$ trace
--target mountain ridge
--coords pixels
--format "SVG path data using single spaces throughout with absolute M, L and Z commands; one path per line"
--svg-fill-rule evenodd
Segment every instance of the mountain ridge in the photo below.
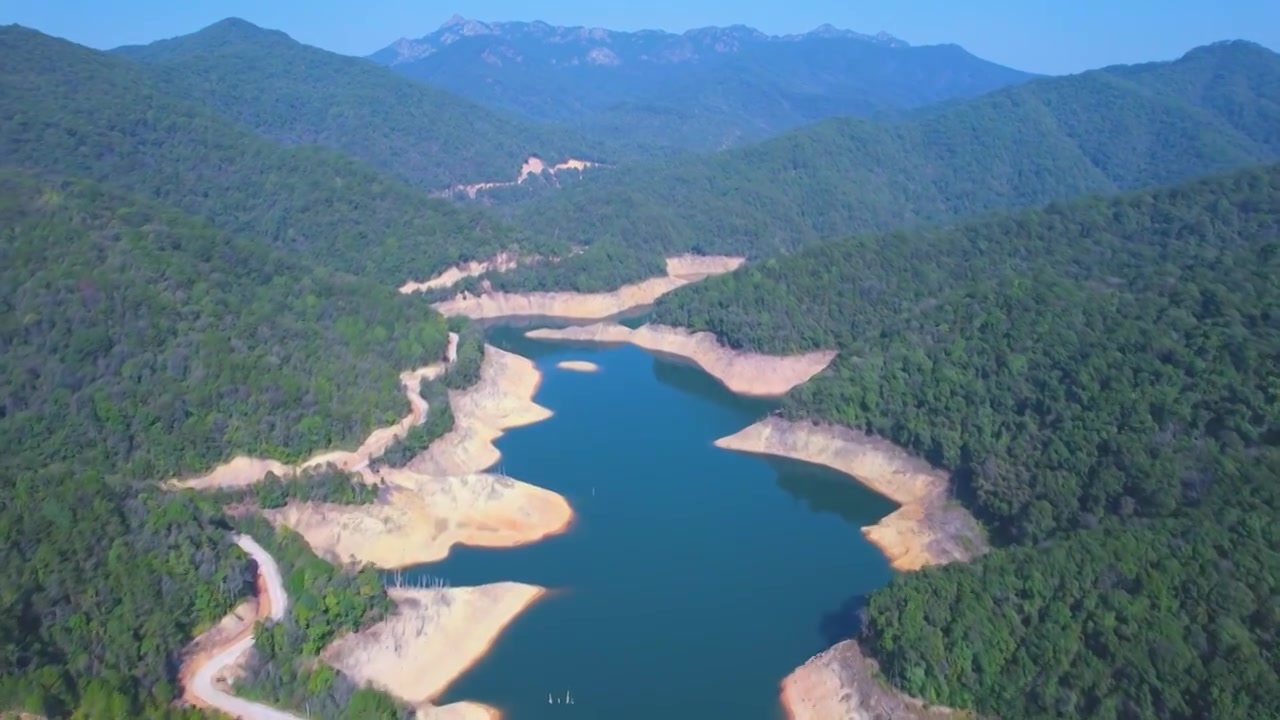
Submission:
M 626 174 L 614 170 L 533 203 L 515 215 L 531 231 L 554 233 L 571 242 L 605 236 L 626 245 L 675 251 L 697 246 L 710 253 L 731 252 L 759 257 L 790 250 L 815 239 L 950 220 L 961 216 L 1039 204 L 1080 194 L 1164 184 L 1280 158 L 1280 55 L 1252 43 L 1226 43 L 1198 48 L 1173 61 L 1090 71 L 1077 75 L 1040 79 L 970 100 L 954 101 L 893 119 L 835 118 L 759 143 L 713 155 L 633 165 Z
M 793 42 L 816 38 L 848 38 L 898 48 L 912 47 L 909 43 L 885 31 L 867 34 L 825 23 L 805 33 L 770 35 L 746 25 L 704 26 L 678 32 L 656 29 L 625 31 L 575 25 L 554 25 L 541 21 L 482 21 L 455 14 L 431 33 L 417 38 L 402 37 L 385 47 L 372 53 L 367 57 L 391 66 L 419 59 L 440 49 L 427 40 L 434 37 L 442 45 L 448 45 L 460 38 L 481 35 L 535 34 L 543 38 L 552 37 L 554 41 L 563 42 L 574 37 L 610 42 L 614 37 L 633 35 L 674 39 L 679 38 L 704 41 L 731 38 L 781 42 Z M 728 47 L 719 47 L 719 51 L 727 51 Z
M 286 147 L 230 120 L 201 103 L 168 93 L 144 66 L 121 56 L 91 49 L 25 28 L 0 30 L 0 51 L 12 60 L 0 68 L 0 114 L 13 120 L 0 125 L 0 164 L 23 168 L 45 176 L 76 177 L 110 184 L 117 189 L 156 200 L 234 234 L 253 237 L 286 251 L 308 255 L 330 270 L 372 277 L 393 288 L 409 277 L 433 273 L 464 260 L 484 258 L 512 245 L 518 233 L 486 214 L 449 203 L 329 148 L 313 145 Z
M 660 31 L 617 32 L 601 28 L 559 27 L 543 23 L 487 23 L 461 18 L 424 37 L 399 40 L 367 57 L 406 76 L 453 91 L 483 105 L 536 120 L 566 125 L 594 137 L 605 137 L 687 150 L 708 151 L 759 140 L 826 118 L 915 108 L 958 97 L 972 97 L 1039 76 L 983 60 L 955 44 L 912 46 L 887 34 L 872 36 L 825 26 L 800 35 L 769 36 L 746 26 L 699 28 L 677 34 Z
M 138 63 L 170 94 L 208 106 L 223 117 L 286 145 L 318 144 L 335 149 L 422 188 L 435 192 L 458 184 L 482 182 L 511 175 L 531 154 L 554 159 L 615 160 L 626 151 L 572 131 L 485 107 L 447 90 L 413 81 L 375 63 L 309 46 L 278 30 L 264 28 L 232 16 L 195 32 L 145 45 L 122 46 L 109 53 Z

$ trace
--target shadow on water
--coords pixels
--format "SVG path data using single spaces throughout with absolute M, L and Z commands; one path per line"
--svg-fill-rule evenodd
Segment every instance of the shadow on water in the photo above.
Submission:
M 774 401 L 738 397 L 694 366 L 666 362 L 633 347 L 576 346 L 528 340 L 520 327 L 491 329 L 491 343 L 534 359 L 545 374 L 536 401 L 555 411 L 548 421 L 512 430 L 498 441 L 504 470 L 519 479 L 559 492 L 573 504 L 577 518 L 571 532 L 523 547 L 501 550 L 456 547 L 446 560 L 415 571 L 443 577 L 456 586 L 511 580 L 558 589 L 515 620 L 478 664 L 458 679 L 439 701 L 474 700 L 498 707 L 509 720 L 573 716 L 622 720 L 716 717 L 778 720 L 778 683 L 795 667 L 856 630 L 862 598 L 893 576 L 886 559 L 863 538 L 860 528 L 893 511 L 894 504 L 842 474 L 818 465 L 720 450 L 713 441 L 744 428 L 776 407 Z M 565 359 L 589 360 L 601 366 L 601 372 L 584 374 L 555 369 Z M 547 694 L 572 691 L 576 705 L 547 704 Z
M 823 614 L 818 625 L 818 630 L 824 641 L 829 646 L 857 636 L 861 630 L 861 614 L 867 603 L 867 595 L 861 593 L 849 597 L 835 609 Z
M 660 356 L 654 355 L 653 372 L 658 382 L 686 394 L 721 406 L 735 409 L 754 420 L 764 416 L 778 407 L 778 401 L 774 399 L 749 397 L 736 395 L 730 392 L 718 381 L 693 363 L 682 358 L 670 358 L 664 355 Z

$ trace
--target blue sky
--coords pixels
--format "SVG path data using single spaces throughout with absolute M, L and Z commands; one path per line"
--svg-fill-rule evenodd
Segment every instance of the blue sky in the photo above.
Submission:
M 367 54 L 402 36 L 417 37 L 432 31 L 454 13 L 481 20 L 543 20 L 556 24 L 596 26 L 622 30 L 652 28 L 679 31 L 694 27 L 743 23 L 770 33 L 801 32 L 826 22 L 865 32 L 887 31 L 915 44 L 955 42 L 984 58 L 1027 70 L 1049 73 L 1071 72 L 1110 64 L 1174 58 L 1191 47 L 1222 39 L 1246 38 L 1280 50 L 1280 0 L 874 0 L 371 0 L 0 0 L 0 24 L 18 23 L 97 48 L 140 43 L 191 32 L 227 16 L 239 16 L 263 26 L 281 30 L 306 43 L 349 54 Z

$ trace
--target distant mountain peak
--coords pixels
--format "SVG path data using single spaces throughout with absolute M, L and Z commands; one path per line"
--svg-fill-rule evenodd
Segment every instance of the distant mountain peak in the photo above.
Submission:
M 126 56 L 156 60 L 178 54 L 220 52 L 245 46 L 263 45 L 288 46 L 298 45 L 297 41 L 283 31 L 264 28 L 242 18 L 231 16 L 213 23 L 188 35 L 161 40 L 145 45 L 123 46 L 112 51 Z
M 559 59 L 560 63 L 616 64 L 625 60 L 679 62 L 696 60 L 699 52 L 736 53 L 747 43 L 796 42 L 818 38 L 855 40 L 893 48 L 907 48 L 908 43 L 884 31 L 871 35 L 824 24 L 807 33 L 791 35 L 769 35 L 749 26 L 740 24 L 695 28 L 679 33 L 657 30 L 622 32 L 599 28 L 552 25 L 543 21 L 523 22 L 485 22 L 454 14 L 433 33 L 416 39 L 401 38 L 370 57 L 389 66 L 420 60 L 464 38 L 487 35 L 504 44 L 538 42 L 573 49 L 576 42 L 585 45 L 576 59 Z M 630 57 L 618 49 L 602 51 L 597 43 L 627 42 L 642 42 L 646 47 Z M 611 59 L 605 63 L 599 62 L 601 54 L 608 54 Z M 501 54 L 511 50 L 494 50 Z

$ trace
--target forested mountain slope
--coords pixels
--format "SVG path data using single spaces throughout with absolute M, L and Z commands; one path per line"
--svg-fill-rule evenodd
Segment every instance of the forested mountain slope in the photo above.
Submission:
M 796 248 L 814 239 L 949 219 L 1004 208 L 1034 205 L 1083 193 L 1166 183 L 1280 158 L 1280 55 L 1248 42 L 1232 42 L 1197 48 L 1175 62 L 1105 69 L 1068 77 L 1040 79 L 971 100 L 953 102 L 902 121 L 833 120 L 755 145 L 701 158 L 632 166 L 605 173 L 529 205 L 516 219 L 532 231 L 571 242 L 614 240 L 641 253 L 697 250 L 761 256 Z
M 105 181 L 116 187 L 146 195 L 233 232 L 291 252 L 304 254 L 332 269 L 368 276 L 390 286 L 414 277 L 425 277 L 459 260 L 484 258 L 514 241 L 511 229 L 481 214 L 437 199 L 332 151 L 314 146 L 289 148 L 236 125 L 200 105 L 171 97 L 138 63 L 55 39 L 23 27 L 0 27 L 0 52 L 7 60 L 0 69 L 0 165 L 14 165 L 43 172 Z
M 458 184 L 511 179 L 532 153 L 555 163 L 570 158 L 610 162 L 620 159 L 602 143 L 588 140 L 580 134 L 488 109 L 449 92 L 407 78 L 367 60 L 340 55 L 298 43 L 284 33 L 262 29 L 246 21 L 231 17 L 193 34 L 141 46 L 121 47 L 113 52 L 150 66 L 161 88 L 175 96 L 206 104 L 223 116 L 286 144 L 324 144 L 425 189 L 438 190 Z
M 1139 194 L 1088 198 L 942 228 L 869 235 L 828 243 L 673 292 L 658 303 L 654 320 L 714 332 L 732 346 L 777 352 L 838 347 L 836 364 L 785 399 L 785 415 L 865 428 L 954 471 L 960 494 L 1006 546 L 971 565 L 936 568 L 900 577 L 870 599 L 864 635 L 892 681 L 932 701 L 1007 717 L 1275 717 L 1280 689 L 1280 523 L 1280 166 L 1268 166 Z
M 242 557 L 229 547 L 220 515 L 184 496 L 157 492 L 156 481 L 205 469 L 240 452 L 297 460 L 317 449 L 356 445 L 369 430 L 405 412 L 397 373 L 443 353 L 447 333 L 443 318 L 376 283 L 326 271 L 251 239 L 236 238 L 178 211 L 86 181 L 52 180 L 6 169 L 0 178 L 0 403 L 0 709 L 25 708 L 52 717 L 65 717 L 78 707 L 88 717 L 162 717 L 174 693 L 178 652 L 198 628 L 226 614 L 253 577 Z
M 487 105 L 532 118 L 569 125 L 601 137 L 712 151 L 767 137 L 823 118 L 921 106 L 956 97 L 972 97 L 1034 76 L 977 58 L 955 45 L 914 47 L 885 33 L 868 35 L 826 26 L 801 35 L 770 36 L 745 26 L 699 28 L 678 34 L 659 31 L 620 32 L 600 28 L 562 27 L 540 22 L 483 22 L 454 17 L 433 33 L 417 39 L 402 39 L 370 57 L 405 75 L 443 87 Z

